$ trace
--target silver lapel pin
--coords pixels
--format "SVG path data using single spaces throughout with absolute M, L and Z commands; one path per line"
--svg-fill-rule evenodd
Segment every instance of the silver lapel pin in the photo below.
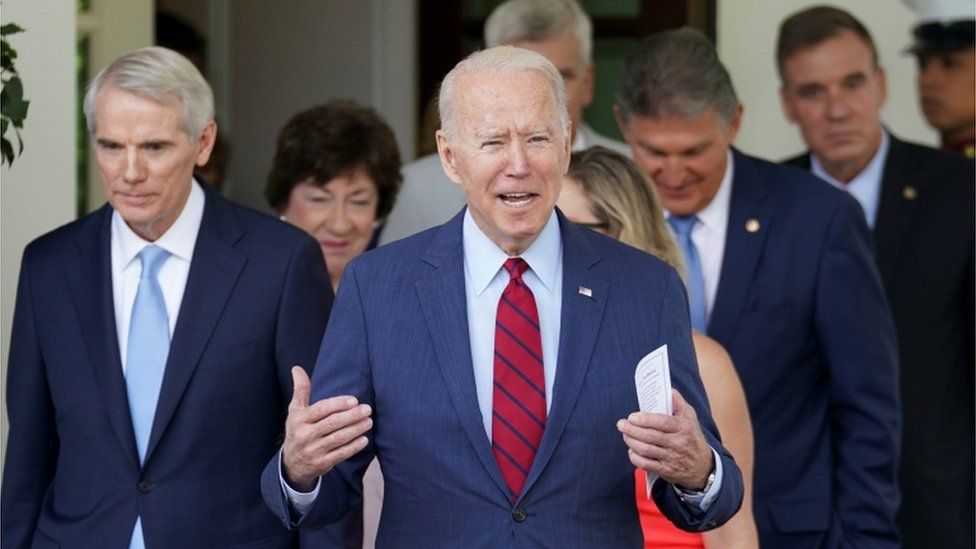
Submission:
M 583 286 L 579 286 L 578 293 L 581 295 L 592 298 L 592 290 L 589 288 Z

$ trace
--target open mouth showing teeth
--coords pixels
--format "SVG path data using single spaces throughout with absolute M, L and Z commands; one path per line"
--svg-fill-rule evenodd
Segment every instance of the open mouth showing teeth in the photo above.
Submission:
M 532 193 L 506 193 L 499 196 L 505 204 L 512 207 L 522 207 L 530 203 L 531 201 L 536 195 Z

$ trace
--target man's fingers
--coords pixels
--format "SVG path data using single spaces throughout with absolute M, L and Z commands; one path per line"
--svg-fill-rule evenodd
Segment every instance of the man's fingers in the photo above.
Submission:
M 368 438 L 365 436 L 360 436 L 327 453 L 325 457 L 332 464 L 329 469 L 350 458 L 364 449 L 368 444 Z
M 680 431 L 680 420 L 673 416 L 642 412 L 633 412 L 626 419 L 621 421 L 628 423 L 635 427 L 645 429 L 650 429 L 671 433 Z M 618 422 L 618 430 L 621 426 Z
M 297 365 L 292 367 L 291 372 L 293 383 L 293 394 L 291 402 L 289 404 L 289 413 L 295 412 L 308 407 L 311 388 L 309 377 L 302 367 Z
M 676 417 L 685 417 L 697 421 L 697 414 L 693 407 L 687 403 L 687 402 L 676 389 L 672 389 L 672 399 L 673 415 Z
M 625 443 L 631 451 L 633 451 L 644 457 L 659 460 L 665 460 L 672 452 L 666 447 L 650 442 L 629 436 L 625 434 L 623 438 Z
M 331 431 L 315 433 L 304 448 L 304 453 L 308 456 L 325 455 L 367 433 L 372 428 L 372 419 L 367 417 L 358 420 L 352 423 Z
M 324 423 L 322 426 L 332 431 L 370 415 L 371 409 L 369 405 L 359 404 L 357 399 L 351 396 L 344 395 L 317 401 L 305 409 L 304 422 L 310 424 Z

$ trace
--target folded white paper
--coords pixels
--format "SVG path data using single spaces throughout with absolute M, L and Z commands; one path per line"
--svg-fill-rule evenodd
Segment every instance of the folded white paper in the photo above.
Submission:
M 672 395 L 667 345 L 663 345 L 642 358 L 638 364 L 635 373 L 635 380 L 640 412 L 672 415 Z M 650 498 L 652 484 L 657 480 L 658 476 L 648 472 L 646 485 L 647 497 Z

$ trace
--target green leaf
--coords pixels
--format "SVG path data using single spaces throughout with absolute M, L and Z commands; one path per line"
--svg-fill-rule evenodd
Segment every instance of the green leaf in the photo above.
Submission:
M 11 115 L 4 114 L 10 118 L 15 128 L 23 128 L 23 123 L 27 116 L 30 101 L 21 101 L 21 102 L 14 104 L 11 109 Z
M 0 120 L 0 135 L 5 135 L 9 124 L 8 118 L 4 115 Z
M 23 88 L 22 83 L 19 77 L 14 77 L 5 83 L 3 90 L 7 95 L 9 101 L 15 102 L 19 102 L 23 100 Z
M 0 142 L 0 149 L 2 149 L 2 160 L 6 162 L 11 167 L 14 159 L 14 155 L 13 148 L 9 140 L 4 136 Z
M 29 105 L 29 101 L 25 101 L 22 96 L 22 85 L 19 78 L 15 77 L 6 83 L 0 95 L 0 109 L 5 117 L 9 118 L 15 127 L 22 127 L 22 124 L 27 115 Z
M 26 31 L 15 23 L 9 23 L 0 27 L 0 35 L 4 36 L 18 33 Z

